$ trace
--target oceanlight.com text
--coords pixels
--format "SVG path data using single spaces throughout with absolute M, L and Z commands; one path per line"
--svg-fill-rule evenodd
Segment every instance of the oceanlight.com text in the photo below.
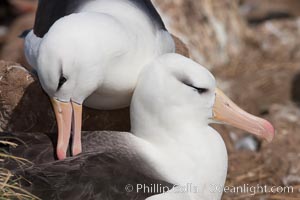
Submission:
M 212 184 L 208 188 L 204 189 L 204 187 L 197 186 L 193 184 L 189 183 L 184 186 L 168 186 L 160 184 L 142 184 L 132 185 L 130 184 L 126 185 L 125 190 L 127 192 L 146 193 L 144 194 L 163 193 L 169 192 L 178 193 L 201 193 L 206 192 L 203 190 L 209 189 L 209 193 L 216 193 L 239 194 L 249 194 L 254 196 L 258 194 L 291 194 L 296 192 L 300 192 L 295 190 L 293 186 L 274 186 L 262 185 L 256 184 L 258 185 L 252 185 L 246 184 L 238 186 L 220 186 Z
M 275 186 L 261 185 L 259 184 L 255 185 L 243 184 L 245 185 L 235 186 L 227 186 L 221 187 L 223 186 L 212 185 L 211 187 L 211 191 L 209 192 L 216 193 L 221 193 L 240 194 L 249 194 L 254 196 L 258 194 L 291 194 L 298 191 L 295 191 L 293 186 Z

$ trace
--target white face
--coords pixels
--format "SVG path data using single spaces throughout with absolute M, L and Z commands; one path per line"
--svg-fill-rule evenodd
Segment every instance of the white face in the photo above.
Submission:
M 52 65 L 48 64 L 42 66 L 38 68 L 38 73 L 39 79 L 43 88 L 49 96 L 63 102 L 68 102 L 72 101 L 77 103 L 82 104 L 85 99 L 91 94 L 95 91 L 98 85 L 97 77 L 93 78 L 97 74 L 91 73 L 87 70 L 83 70 L 80 68 L 76 68 L 76 66 L 66 65 L 62 66 L 58 64 L 52 63 Z
M 233 102 L 220 90 L 216 89 L 215 80 L 211 73 L 205 68 L 191 60 L 177 54 L 168 54 L 161 57 L 145 69 L 141 76 L 134 94 L 131 106 L 131 119 L 133 131 L 150 129 L 153 127 L 158 127 L 169 130 L 184 128 L 180 130 L 186 130 L 191 127 L 198 128 L 202 127 L 214 122 L 223 123 L 239 128 L 271 141 L 274 136 L 274 128 L 268 121 L 254 116 L 241 109 Z
M 206 123 L 212 116 L 213 111 L 213 107 L 215 100 L 215 80 L 212 74 L 208 70 L 201 66 L 191 61 L 185 65 L 180 65 L 180 61 L 176 67 L 177 68 L 182 69 L 174 71 L 174 78 L 169 81 L 168 85 L 169 89 L 166 95 L 170 97 L 169 102 L 182 108 L 185 109 L 192 114 L 192 112 L 194 116 L 198 120 L 202 120 Z M 175 98 L 175 95 L 172 96 L 173 93 L 178 95 Z M 173 70 L 173 67 L 169 68 Z
M 132 106 L 132 111 L 137 112 L 142 108 L 145 109 L 142 113 L 150 113 L 161 121 L 164 121 L 165 124 L 170 124 L 170 126 L 178 120 L 194 121 L 198 124 L 203 122 L 206 126 L 213 114 L 212 110 L 215 100 L 215 80 L 212 74 L 207 69 L 187 58 L 175 54 L 171 54 L 162 57 L 153 65 L 149 66 L 142 74 L 134 95 Z M 136 105 L 140 107 L 135 109 Z M 179 121 L 178 123 L 183 123 Z

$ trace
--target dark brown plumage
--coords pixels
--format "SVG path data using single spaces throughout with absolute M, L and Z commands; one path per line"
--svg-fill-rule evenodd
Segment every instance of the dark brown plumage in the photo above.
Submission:
M 144 199 L 157 193 L 145 193 L 143 192 L 137 193 L 135 188 L 132 193 L 125 190 L 126 185 L 130 184 L 135 187 L 138 184 L 144 184 L 149 186 L 157 184 L 171 188 L 172 185 L 159 180 L 158 176 L 152 169 L 147 167 L 148 165 L 130 145 L 130 133 L 110 132 L 87 132 L 83 134 L 83 145 L 84 153 L 76 157 L 69 158 L 62 161 L 56 161 L 54 151 L 54 135 L 38 133 L 4 133 L 0 134 L 1 138 L 11 138 L 7 140 L 20 144 L 17 148 L 6 149 L 12 155 L 23 157 L 34 163 L 33 166 L 19 166 L 14 160 L 7 160 L 3 167 L 7 167 L 19 176 L 25 177 L 31 184 L 26 181 L 22 181 L 23 187 L 37 196 L 44 200 L 93 200 L 97 199 L 102 200 L 135 200 Z

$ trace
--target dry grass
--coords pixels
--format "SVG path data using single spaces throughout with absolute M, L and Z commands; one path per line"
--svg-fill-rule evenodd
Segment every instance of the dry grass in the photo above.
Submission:
M 0 200 L 10 200 L 14 199 L 21 200 L 39 200 L 39 198 L 31 194 L 25 190 L 21 188 L 20 181 L 24 178 L 14 176 L 12 172 L 8 169 L 0 168 Z M 25 159 L 12 156 L 3 151 L 4 152 L 0 152 L 0 162 L 4 162 L 5 159 L 11 159 L 18 163 L 21 166 L 27 165 L 31 163 Z M 13 148 L 17 147 L 17 144 L 11 142 L 3 141 L 1 139 L 0 144 L 4 145 L 8 145 Z

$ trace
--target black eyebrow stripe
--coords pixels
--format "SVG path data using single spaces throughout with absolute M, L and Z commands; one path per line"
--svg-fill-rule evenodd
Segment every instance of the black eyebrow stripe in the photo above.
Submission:
M 199 90 L 197 89 L 202 89 L 200 88 L 199 88 L 193 85 L 186 83 L 184 84 L 186 85 L 193 88 Z
M 193 85 L 186 83 L 184 84 L 195 89 L 200 93 L 205 93 L 210 89 L 204 88 L 199 88 Z

